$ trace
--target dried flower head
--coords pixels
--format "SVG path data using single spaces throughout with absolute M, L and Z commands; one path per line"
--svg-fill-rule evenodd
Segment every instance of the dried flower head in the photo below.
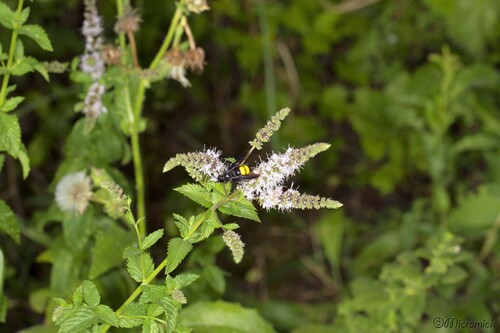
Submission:
M 266 124 L 263 128 L 258 131 L 254 140 L 250 142 L 249 141 L 250 145 L 258 150 L 262 149 L 263 143 L 269 142 L 272 135 L 280 128 L 282 120 L 289 114 L 290 110 L 289 108 L 283 108 L 274 115 Z
M 244 248 L 245 244 L 241 241 L 240 235 L 235 232 L 232 230 L 226 230 L 223 235 L 223 239 L 225 243 L 230 250 L 232 254 L 234 262 L 236 263 L 240 263 L 243 257 L 244 253 Z
M 103 105 L 102 101 L 102 97 L 105 91 L 105 87 L 97 82 L 94 82 L 89 88 L 86 96 L 84 102 L 83 112 L 87 117 L 91 118 L 96 119 L 103 113 L 107 112 L 107 108 Z
M 205 60 L 204 62 L 205 57 L 205 53 L 203 49 L 199 47 L 197 47 L 197 48 L 186 51 L 185 56 L 186 64 L 189 69 L 193 71 L 202 72 L 204 68 Z
M 102 48 L 101 54 L 105 63 L 111 65 L 116 65 L 120 64 L 122 53 L 122 51 L 120 47 L 116 47 L 110 44 L 105 44 Z
M 167 64 L 171 66 L 168 76 L 170 78 L 176 80 L 181 83 L 185 87 L 191 86 L 190 82 L 186 77 L 186 67 L 185 69 L 186 62 L 185 53 L 177 48 L 173 49 L 165 54 L 165 59 Z
M 137 10 L 132 8 L 128 7 L 124 12 L 122 16 L 119 17 L 113 29 L 118 33 L 126 33 L 130 32 L 133 33 L 138 31 L 140 24 L 142 20 L 140 16 L 138 15 Z
M 187 8 L 188 10 L 197 14 L 210 9 L 210 8 L 208 5 L 206 0 L 187 0 L 186 2 Z
M 56 202 L 62 211 L 82 214 L 88 206 L 89 200 L 92 194 L 90 178 L 83 171 L 81 172 L 72 173 L 63 177 L 56 186 L 55 197 Z
M 166 172 L 177 166 L 183 166 L 187 171 L 191 177 L 197 181 L 200 181 L 208 176 L 212 181 L 216 181 L 218 176 L 224 172 L 225 168 L 224 163 L 220 160 L 221 152 L 214 149 L 209 149 L 202 152 L 194 152 L 182 154 L 178 154 L 173 158 L 167 161 L 162 172 Z

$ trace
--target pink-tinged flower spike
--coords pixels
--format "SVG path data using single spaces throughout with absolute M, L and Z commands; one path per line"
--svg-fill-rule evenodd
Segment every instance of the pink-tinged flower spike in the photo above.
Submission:
M 98 51 L 102 43 L 102 39 L 98 36 L 103 32 L 102 23 L 102 18 L 98 14 L 96 4 L 96 0 L 85 0 L 84 22 L 82 28 L 82 34 L 86 39 L 86 47 L 85 52 L 88 53 Z
M 93 80 L 99 80 L 103 74 L 105 70 L 105 63 L 103 58 L 100 52 L 94 51 L 96 52 L 86 53 L 81 57 L 80 69 L 91 76 Z
M 96 119 L 103 113 L 107 113 L 107 108 L 103 105 L 102 101 L 102 97 L 105 93 L 105 89 L 104 85 L 97 83 L 99 82 L 95 82 L 89 87 L 84 103 L 83 112 L 87 117 L 92 119 Z
M 195 152 L 179 154 L 167 161 L 163 169 L 163 173 L 169 171 L 178 165 L 183 166 L 191 177 L 198 182 L 208 176 L 213 181 L 217 181 L 217 177 L 223 173 L 225 169 L 224 163 L 220 160 L 221 152 L 213 149 L 209 149 L 202 152 Z
M 241 190 L 246 198 L 250 200 L 257 200 L 263 208 L 268 209 L 274 208 L 282 210 L 288 210 L 292 208 L 306 209 L 307 208 L 337 208 L 343 205 L 341 203 L 330 199 L 301 194 L 292 189 L 284 190 L 283 186 L 285 181 L 295 174 L 302 166 L 305 162 L 319 153 L 328 149 L 331 145 L 324 143 L 317 143 L 299 149 L 289 148 L 282 154 L 272 153 L 267 160 L 262 162 L 253 169 L 254 173 L 259 174 L 259 178 L 240 183 L 237 188 Z
M 249 143 L 253 150 L 254 148 L 258 150 L 262 149 L 262 145 L 270 140 L 271 136 L 281 127 L 281 123 L 284 119 L 289 114 L 290 110 L 289 108 L 283 108 L 274 115 L 270 119 L 263 128 L 258 131 L 254 140 Z
M 245 244 L 241 241 L 240 235 L 235 232 L 232 230 L 226 230 L 223 235 L 223 239 L 226 245 L 227 245 L 231 252 L 235 263 L 240 263 L 243 257 L 244 253 L 244 248 Z
M 90 199 L 92 195 L 90 178 L 83 171 L 81 172 L 72 173 L 63 177 L 56 186 L 55 197 L 56 202 L 62 211 L 81 214 L 84 212 L 88 205 Z

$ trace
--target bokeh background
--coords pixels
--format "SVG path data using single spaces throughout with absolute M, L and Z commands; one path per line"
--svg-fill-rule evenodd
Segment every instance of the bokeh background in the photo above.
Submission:
M 197 212 L 190 201 L 171 189 L 190 181 L 182 168 L 163 175 L 163 164 L 177 153 L 217 147 L 227 156 L 240 156 L 257 130 L 279 109 L 288 106 L 293 110 L 269 145 L 249 159 L 251 164 L 268 153 L 318 142 L 332 143 L 332 147 L 309 162 L 293 181 L 302 192 L 315 193 L 341 201 L 345 206 L 334 212 L 323 210 L 286 213 L 260 211 L 261 224 L 243 222 L 240 231 L 247 248 L 243 262 L 236 266 L 218 240 L 206 242 L 186 267 L 201 259 L 217 264 L 223 271 L 205 271 L 209 282 L 194 288 L 190 299 L 224 299 L 255 308 L 281 332 L 379 332 L 435 332 L 431 317 L 442 314 L 470 320 L 495 319 L 500 326 L 500 268 L 498 235 L 500 227 L 500 4 L 497 0 L 342 0 L 283 1 L 259 0 L 209 0 L 211 11 L 188 17 L 197 45 L 205 49 L 206 65 L 202 74 L 189 74 L 191 89 L 171 80 L 159 81 L 148 90 L 143 114 L 148 120 L 141 142 L 146 174 L 148 230 L 165 227 L 168 233 L 174 233 L 172 212 Z M 18 112 L 33 171 L 24 182 L 18 164 L 8 158 L 0 179 L 0 193 L 26 225 L 53 202 L 53 177 L 63 158 L 63 147 L 75 121 L 83 116 L 73 110 L 83 91 L 66 74 L 52 75 L 49 85 L 40 76 L 32 75 L 12 80 L 27 98 Z M 21 248 L 0 235 L 10 268 L 5 287 L 12 302 L 7 328 L 13 330 L 40 323 L 45 315 L 33 308 L 32 292 L 49 284 L 51 266 L 35 261 L 42 249 L 26 236 Z M 54 53 L 41 52 L 33 43 L 25 43 L 27 52 L 41 60 L 70 62 L 84 51 L 80 30 L 84 5 L 79 1 L 42 0 L 31 3 L 31 20 L 45 28 L 54 45 Z M 136 38 L 141 65 L 148 64 L 160 46 L 175 8 L 174 1 L 135 1 L 143 22 Z M 99 1 L 99 10 L 105 18 L 106 38 L 113 42 L 116 13 L 114 1 Z M 116 164 L 133 186 L 132 164 Z M 8 45 L 9 35 L 0 33 L 1 45 Z M 473 332 L 495 332 L 489 328 Z

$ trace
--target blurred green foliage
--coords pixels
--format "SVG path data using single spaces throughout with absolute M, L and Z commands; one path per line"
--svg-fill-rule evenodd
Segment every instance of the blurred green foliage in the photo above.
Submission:
M 220 240 L 210 240 L 194 250 L 183 267 L 203 277 L 185 292 L 193 306 L 180 315 L 187 324 L 198 311 L 206 311 L 208 327 L 211 319 L 237 312 L 253 320 L 253 311 L 213 300 L 221 298 L 259 309 L 261 315 L 279 332 L 440 332 L 431 321 L 436 316 L 473 320 L 494 320 L 500 325 L 500 107 L 500 4 L 497 0 L 305 1 L 247 1 L 213 0 L 209 14 L 197 16 L 190 23 L 198 46 L 205 49 L 207 65 L 202 75 L 189 77 L 193 87 L 184 90 L 176 81 L 162 81 L 148 90 L 144 113 L 147 120 L 142 140 L 146 179 L 149 231 L 164 227 L 174 237 L 172 212 L 196 209 L 171 190 L 179 185 L 182 173 L 160 174 L 164 161 L 176 153 L 218 145 L 228 156 L 236 156 L 245 148 L 256 128 L 281 106 L 290 106 L 293 111 L 273 147 L 288 143 L 299 146 L 316 141 L 334 142 L 329 155 L 322 156 L 294 182 L 307 191 L 319 192 L 345 203 L 341 212 L 299 214 L 261 213 L 262 225 L 244 226 L 240 229 L 248 251 L 240 267 L 230 263 L 229 254 L 219 254 L 223 247 Z M 69 84 L 66 75 L 52 76 L 50 84 L 33 75 L 14 79 L 26 99 L 17 111 L 31 163 L 31 176 L 23 182 L 17 165 L 1 161 L 0 194 L 21 220 L 22 242 L 36 248 L 18 247 L 3 234 L 1 258 L 11 269 L 0 266 L 0 279 L 5 276 L 4 289 L 12 302 L 7 312 L 7 326 L 14 330 L 41 323 L 54 307 L 50 297 L 69 297 L 84 278 L 95 278 L 102 297 L 112 306 L 119 306 L 132 288 L 130 280 L 120 275 L 118 255 L 98 262 L 91 257 L 127 245 L 131 235 L 123 235 L 121 244 L 107 244 L 105 235 L 117 233 L 110 221 L 90 209 L 62 237 L 75 247 L 54 253 L 50 250 L 61 245 L 45 237 L 61 228 L 52 222 L 62 219 L 51 204 L 53 187 L 63 175 L 90 163 L 104 168 L 131 194 L 134 182 L 129 147 L 119 128 L 120 118 L 96 127 L 91 137 L 85 137 L 83 120 L 73 112 L 81 87 Z M 34 45 L 26 43 L 26 52 L 44 60 L 70 61 L 84 49 L 79 32 L 83 6 L 77 1 L 44 0 L 32 3 L 32 20 L 46 29 L 55 49 L 50 55 L 40 53 Z M 135 2 L 144 21 L 136 37 L 142 64 L 151 62 L 175 8 L 172 2 Z M 110 32 L 116 12 L 112 1 L 99 4 Z M 269 329 L 259 316 L 254 325 Z M 227 332 L 231 332 L 232 318 L 225 318 Z M 1 31 L 0 42 L 7 46 L 6 35 Z M 471 332 L 449 328 L 447 332 Z M 81 239 L 80 234 L 97 235 Z

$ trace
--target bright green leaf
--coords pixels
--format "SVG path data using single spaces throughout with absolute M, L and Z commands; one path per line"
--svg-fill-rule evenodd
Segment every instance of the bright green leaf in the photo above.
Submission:
M 167 291 L 165 286 L 161 286 L 153 285 L 142 285 L 141 288 L 142 293 L 141 298 L 141 303 L 157 303 L 162 297 L 166 296 Z
M 12 29 L 14 20 L 15 14 L 7 5 L 2 2 L 0 2 L 0 24 L 6 28 L 11 29 Z
M 180 274 L 176 276 L 172 279 L 174 280 L 176 289 L 181 289 L 191 284 L 199 278 L 201 276 L 194 274 Z
M 98 318 L 91 309 L 83 307 L 76 307 L 71 309 L 69 315 L 65 316 L 65 320 L 60 323 L 55 322 L 60 325 L 59 333 L 73 333 L 82 331 L 90 327 L 98 322 Z
M 166 314 L 167 320 L 167 333 L 171 333 L 174 332 L 178 317 L 180 308 L 180 303 L 174 300 L 170 297 L 163 297 L 159 302 L 159 303 L 163 308 Z
M 109 306 L 105 305 L 98 305 L 94 310 L 95 313 L 100 320 L 110 325 L 117 327 L 119 326 L 119 322 L 117 317 L 115 313 Z
M 168 246 L 167 259 L 166 272 L 167 274 L 173 271 L 182 261 L 191 250 L 192 250 L 193 246 L 189 241 L 184 240 L 180 238 L 174 238 L 169 241 Z
M 119 326 L 125 328 L 129 328 L 136 327 L 142 325 L 144 319 L 143 317 L 147 315 L 148 304 L 131 303 L 125 308 L 121 314 L 118 319 L 120 324 Z
M 20 27 L 17 31 L 20 35 L 24 35 L 30 38 L 36 42 L 41 48 L 47 51 L 53 51 L 51 43 L 44 29 L 37 25 L 25 25 Z
M 0 199 L 0 229 L 10 236 L 15 242 L 19 244 L 20 240 L 20 232 L 18 222 L 14 214 L 8 205 L 4 201 Z M 0 279 L 0 288 L 2 281 Z
M 212 206 L 211 198 L 210 194 L 203 186 L 195 184 L 189 184 L 173 189 L 186 196 L 192 200 L 206 208 L 208 208 Z
M 22 96 L 15 96 L 17 97 L 8 98 L 5 102 L 1 110 L 3 112 L 8 112 L 13 110 L 17 108 L 17 106 L 26 98 Z
M 203 329 L 203 332 L 208 333 L 230 332 L 233 333 L 275 333 L 273 327 L 269 324 L 260 316 L 256 310 L 243 308 L 238 304 L 228 303 L 220 301 L 216 302 L 199 302 L 184 309 L 180 314 L 180 323 L 185 326 L 192 328 L 196 331 L 198 329 Z
M 237 198 L 237 201 L 230 201 L 225 204 L 219 208 L 220 212 L 221 212 L 227 215 L 235 216 L 244 218 L 252 220 L 258 222 L 260 222 L 257 212 L 255 208 L 252 203 L 245 198 L 241 193 Z
M 27 20 L 29 16 L 30 12 L 30 8 L 28 7 L 27 7 L 23 9 L 20 14 L 19 17 L 16 18 L 16 21 L 19 26 L 23 25 Z
M 126 259 L 126 267 L 129 274 L 136 282 L 142 282 L 143 278 L 142 272 L 140 264 L 140 260 L 139 256 L 134 256 Z
M 82 283 L 83 297 L 83 301 L 88 305 L 93 306 L 97 306 L 100 302 L 100 295 L 94 283 L 88 280 L 86 280 Z
M 151 233 L 143 240 L 142 245 L 142 249 L 144 250 L 150 247 L 156 243 L 163 235 L 164 234 L 164 230 L 163 229 L 159 229 L 152 233 Z
M 21 145 L 21 131 L 18 118 L 16 115 L 11 115 L 0 112 L 0 152 L 5 151 L 12 156 L 17 156 L 19 150 Z
M 26 179 L 29 174 L 30 170 L 30 160 L 25 147 L 21 142 L 20 148 L 18 152 L 16 157 L 19 161 L 21 164 L 23 175 L 23 179 Z

